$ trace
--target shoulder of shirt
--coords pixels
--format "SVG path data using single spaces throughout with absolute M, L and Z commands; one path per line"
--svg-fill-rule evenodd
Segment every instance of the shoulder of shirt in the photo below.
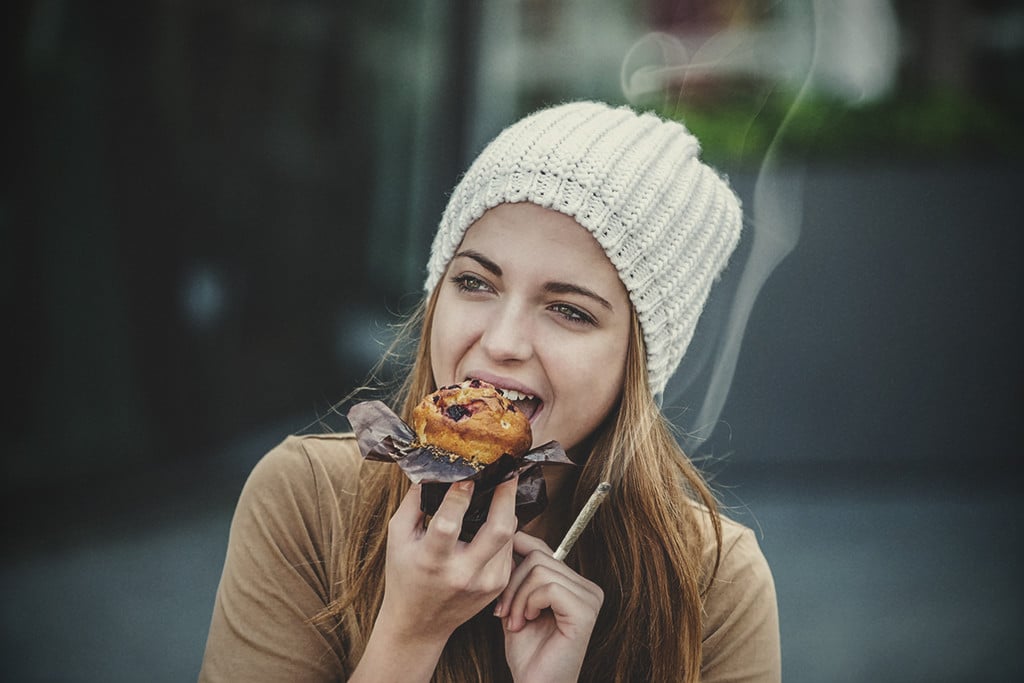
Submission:
M 267 453 L 259 462 L 250 476 L 250 482 L 257 481 L 285 483 L 290 489 L 314 487 L 321 495 L 330 490 L 336 495 L 354 492 L 362 459 L 355 436 L 349 433 L 326 433 L 310 435 L 290 435 Z
M 286 437 L 279 447 L 284 449 L 303 452 L 311 461 L 349 467 L 358 464 L 361 460 L 357 441 L 353 433 L 325 433 L 323 434 L 313 434 L 293 435 Z
M 718 565 L 705 594 L 702 681 L 739 680 L 779 681 L 780 661 L 777 599 L 771 570 L 753 529 L 720 513 L 722 540 Z M 704 563 L 709 570 L 714 567 L 716 544 L 709 510 L 698 505 L 704 533 Z
M 767 564 L 757 540 L 755 533 L 750 527 L 719 512 L 718 517 L 721 527 L 721 543 L 718 576 L 729 575 L 735 572 L 738 565 L 763 565 L 767 571 Z M 692 504 L 696 512 L 703 539 L 703 554 L 705 566 L 712 567 L 715 561 L 716 549 L 716 539 L 711 519 L 711 514 L 707 507 L 693 500 Z

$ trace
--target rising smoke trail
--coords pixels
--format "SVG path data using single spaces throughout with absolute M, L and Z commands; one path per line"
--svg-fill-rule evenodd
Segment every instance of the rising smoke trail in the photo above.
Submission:
M 664 408 L 681 408 L 684 412 L 672 420 L 681 428 L 683 448 L 693 456 L 714 432 L 732 384 L 746 328 L 757 297 L 771 273 L 795 247 L 801 231 L 803 170 L 797 163 L 782 164 L 780 147 L 799 107 L 808 95 L 818 56 L 820 0 L 811 3 L 813 33 L 810 54 L 795 97 L 773 137 L 758 168 L 741 244 L 720 282 L 716 284 L 688 352 L 675 376 L 670 381 L 663 398 Z M 662 33 L 650 34 L 636 44 L 622 64 L 622 86 L 625 96 L 632 102 L 658 91 L 664 92 L 666 83 L 679 83 L 677 94 L 681 98 L 688 78 L 713 75 L 727 59 L 735 68 L 748 73 L 780 67 L 760 58 L 751 37 L 723 31 L 690 56 L 680 40 Z

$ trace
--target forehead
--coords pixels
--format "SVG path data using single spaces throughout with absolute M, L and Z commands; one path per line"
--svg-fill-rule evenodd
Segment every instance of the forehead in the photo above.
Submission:
M 616 270 L 593 235 L 570 216 L 526 202 L 501 204 L 489 210 L 468 229 L 458 252 L 470 249 L 480 251 L 500 265 L 529 267 L 530 271 L 547 271 L 553 276 L 571 275 L 593 281 L 604 281 L 609 285 L 616 285 L 625 292 Z

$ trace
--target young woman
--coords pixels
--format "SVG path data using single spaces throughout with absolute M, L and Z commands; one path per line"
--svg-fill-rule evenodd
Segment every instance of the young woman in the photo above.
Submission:
M 242 492 L 232 527 L 200 680 L 207 681 L 778 681 L 780 676 L 778 617 L 772 576 L 751 531 L 721 516 L 703 479 L 678 446 L 657 402 L 689 343 L 708 293 L 738 241 L 743 216 L 737 198 L 721 178 L 698 159 L 699 143 L 681 124 L 598 103 L 576 102 L 538 111 L 506 129 L 482 152 L 453 192 L 432 246 L 415 360 L 394 408 L 407 421 L 416 402 L 437 387 L 476 377 L 513 392 L 530 418 L 535 444 L 558 440 L 578 467 L 545 467 L 549 503 L 544 513 L 517 530 L 514 480 L 498 486 L 485 525 L 468 544 L 457 537 L 473 488 L 454 484 L 429 522 L 420 511 L 420 492 L 394 464 L 363 461 L 352 434 L 291 437 L 259 462 Z M 600 481 L 612 481 L 613 489 L 564 563 L 551 552 Z

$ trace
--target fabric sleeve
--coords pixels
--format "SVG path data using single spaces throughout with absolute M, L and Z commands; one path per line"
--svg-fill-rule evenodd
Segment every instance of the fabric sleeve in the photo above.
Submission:
M 778 683 L 781 679 L 781 653 L 777 601 L 773 577 L 752 530 L 724 520 L 722 562 L 707 597 L 703 646 L 702 683 Z
M 309 457 L 299 438 L 291 437 L 261 459 L 250 475 L 242 491 L 232 520 L 225 563 L 217 594 L 199 681 L 203 683 L 279 681 L 304 682 L 340 680 L 344 668 L 338 654 L 342 650 L 335 634 L 310 622 L 330 601 L 328 549 L 330 540 L 321 503 L 318 477 L 324 472 Z

